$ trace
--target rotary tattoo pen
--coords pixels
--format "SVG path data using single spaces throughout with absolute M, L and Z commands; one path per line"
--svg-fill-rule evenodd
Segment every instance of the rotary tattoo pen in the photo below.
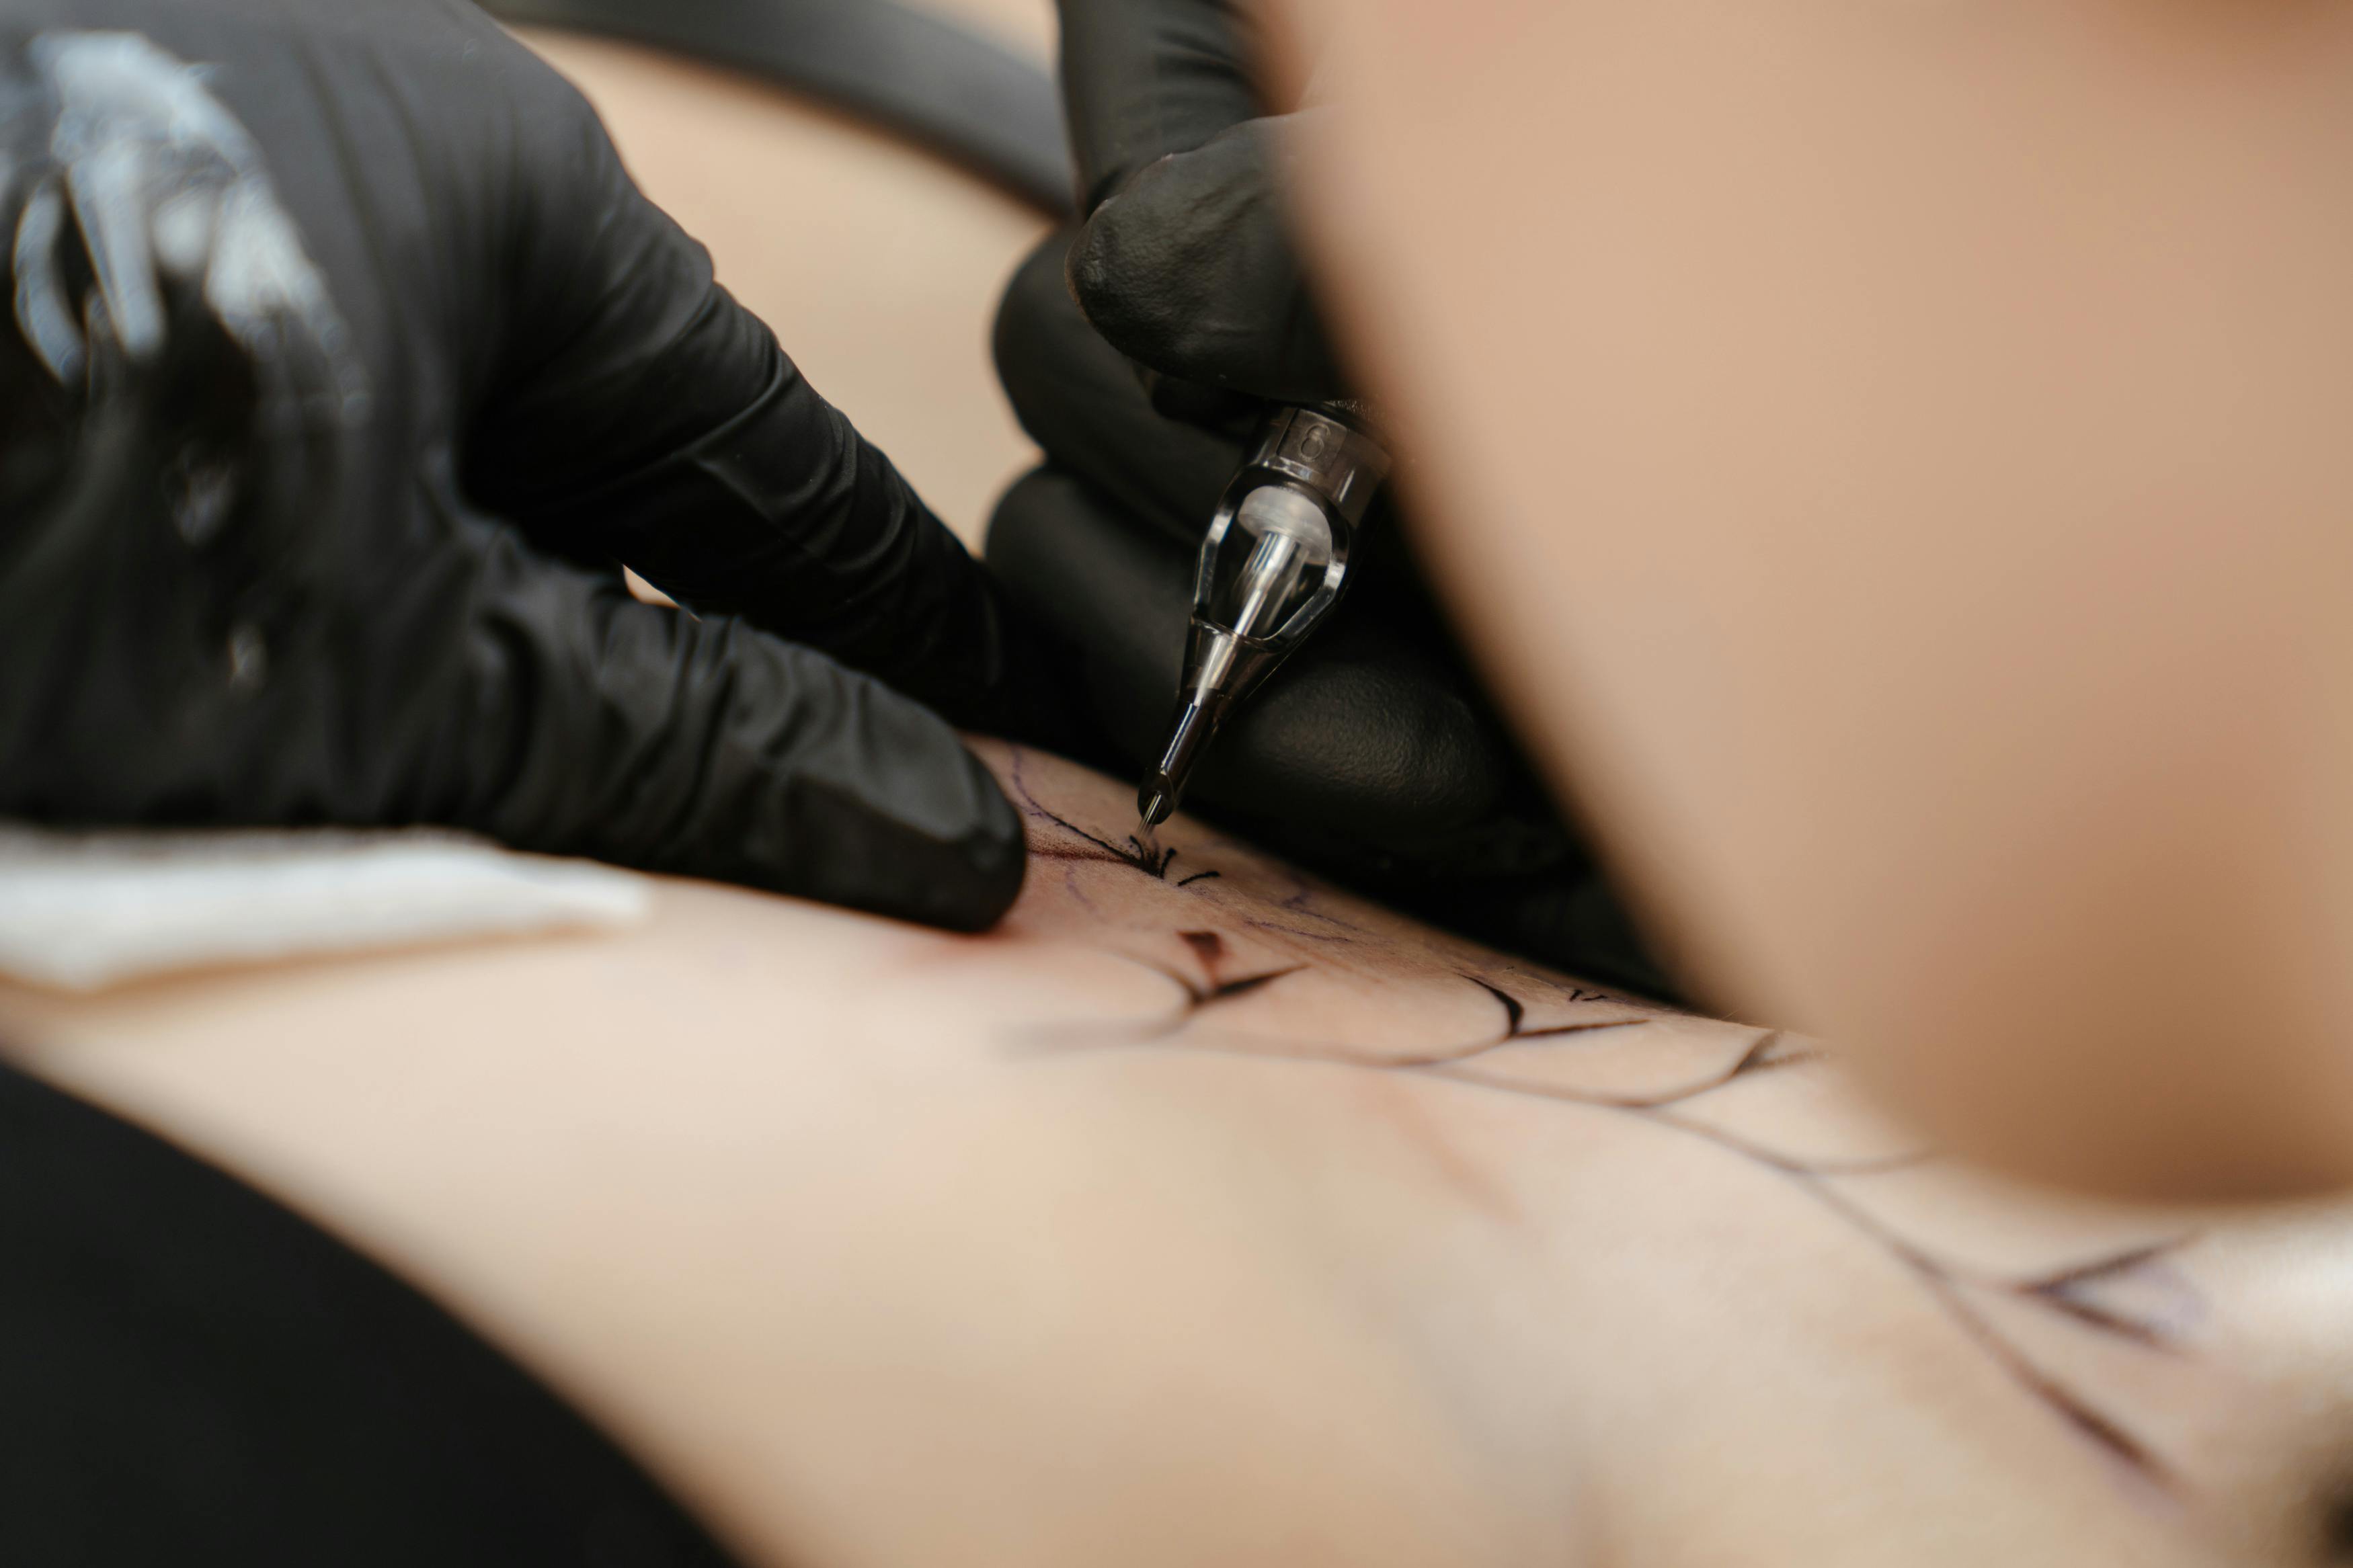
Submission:
M 1222 494 L 1200 552 L 1176 713 L 1160 762 L 1139 787 L 1138 810 L 1148 830 L 1176 810 L 1190 777 L 1227 717 L 1330 615 L 1348 584 L 1349 562 L 1367 510 L 1389 469 L 1389 456 L 1370 433 L 1361 411 L 1348 405 L 1276 409 L 1256 432 L 1248 458 Z

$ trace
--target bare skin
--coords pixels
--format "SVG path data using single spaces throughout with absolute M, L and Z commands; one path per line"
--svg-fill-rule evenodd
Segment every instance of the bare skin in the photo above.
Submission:
M 1283 0 L 1274 9 L 1323 24 L 1329 135 L 1298 184 L 1351 343 L 1417 451 L 1423 543 L 1531 742 L 1579 798 L 1699 977 L 1743 1008 L 1849 1043 L 1874 1079 L 1955 1142 L 2015 1169 L 2122 1192 L 2203 1195 L 2326 1190 L 2353 1180 L 2353 11 L 2340 5 L 2166 0 Z
M 612 1429 L 755 1563 L 1859 1564 L 2324 1563 L 2328 1509 L 2353 1467 L 2352 1211 L 2191 1215 L 2055 1204 L 1964 1174 L 1860 1108 L 1821 1052 L 1774 1031 L 1652 1011 L 1437 935 L 1331 891 L 1184 818 L 1135 844 L 1127 788 L 1046 757 L 989 752 L 1029 817 L 1036 861 L 1020 905 L 999 933 L 965 940 L 709 886 L 665 884 L 653 924 L 636 933 L 195 977 L 79 1002 L 0 991 L 0 1024 L 30 1070 L 152 1125 L 297 1205 L 427 1287 Z

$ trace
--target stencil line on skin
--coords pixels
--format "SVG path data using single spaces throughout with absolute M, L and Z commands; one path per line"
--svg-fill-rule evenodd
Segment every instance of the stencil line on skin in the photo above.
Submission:
M 1195 1033 L 1186 1042 L 1192 1048 L 1232 1054 L 1343 1061 L 1350 1065 L 1394 1069 L 1451 1067 L 1505 1047 L 1625 1029 L 1651 1022 L 1651 1018 L 1613 1018 L 1525 1028 L 1524 1009 L 1507 1013 L 1507 1029 L 1501 1035 L 1431 1052 L 1404 1056 L 1370 1056 L 1336 1043 L 1229 1030 L 1213 1039 Z M 1112 955 L 1170 980 L 1185 997 L 1176 1013 L 1137 1024 L 1133 1030 L 1107 1038 L 1104 1025 L 1077 1026 L 1088 1037 L 1079 1044 L 1107 1047 L 1164 1041 L 1174 1033 L 1193 1028 L 1207 1006 L 1245 995 L 1280 979 L 1316 968 L 1312 963 L 1303 963 L 1221 984 L 1217 973 L 1225 957 L 1224 939 L 1214 931 L 1192 931 L 1176 933 L 1201 960 L 1205 978 L 1201 982 L 1151 958 L 1121 951 Z M 1468 975 L 1461 977 L 1500 997 L 1494 987 Z
M 2082 1293 L 2086 1286 L 2161 1264 L 2190 1238 L 2181 1237 L 2169 1242 L 2150 1244 L 2094 1263 L 2064 1269 L 2017 1287 L 2051 1308 L 2107 1331 L 2130 1338 L 2153 1350 L 2179 1352 L 2179 1340 L 2153 1317 L 2135 1317 L 2106 1307 Z M 2174 1294 L 2177 1299 L 2193 1294 L 2176 1275 Z
M 1915 1169 L 1934 1158 L 1927 1151 L 1849 1162 L 1797 1159 L 1677 1110 L 1736 1083 L 1769 1071 L 1804 1068 L 1819 1060 L 1818 1051 L 1783 1051 L 1781 1031 L 1760 1031 L 1725 1068 L 1691 1084 L 1649 1095 L 1614 1095 L 1517 1081 L 1468 1066 L 1504 1047 L 1637 1026 L 1668 1015 L 1527 1026 L 1527 1007 L 1518 995 L 1479 975 L 1460 972 L 1458 978 L 1484 991 L 1504 1012 L 1504 1032 L 1471 1046 L 1385 1059 L 1332 1042 L 1197 1032 L 1205 1011 L 1315 967 L 1311 962 L 1220 982 L 1214 972 L 1224 944 L 1214 931 L 1176 932 L 1202 959 L 1207 984 L 1165 964 L 1123 952 L 1114 956 L 1163 975 L 1178 987 L 1183 999 L 1178 1010 L 1132 1033 L 1100 1024 L 1076 1026 L 1094 1046 L 1177 1044 L 1198 1050 L 1418 1074 L 1474 1088 L 1635 1117 L 1713 1145 L 1791 1183 L 1906 1270 L 1955 1326 L 2019 1386 L 2103 1452 L 2167 1496 L 2178 1495 L 2180 1484 L 2168 1465 L 2147 1443 L 2026 1355 L 1969 1298 L 1970 1289 L 1997 1293 L 2053 1313 L 2073 1325 L 2154 1353 L 2180 1354 L 2183 1347 L 2163 1323 L 2104 1306 L 2084 1294 L 2087 1287 L 2158 1265 L 2193 1241 L 2191 1235 L 2140 1245 L 2052 1273 L 2017 1279 L 1969 1270 L 1909 1240 L 1840 1189 L 1837 1184 Z M 1021 780 L 1018 751 L 1012 770 L 1015 788 L 1034 814 L 1076 836 L 1099 852 L 1039 850 L 1048 857 L 1115 861 L 1164 882 L 1174 850 L 1155 858 L 1139 840 L 1124 849 L 1084 831 L 1038 802 Z M 1303 879 L 1282 908 L 1349 931 L 1348 923 L 1303 908 L 1312 889 Z M 1253 926 L 1347 947 L 1358 942 L 1250 921 Z M 1564 999 L 1572 1004 L 1622 1000 L 1572 984 Z
M 1355 936 L 1340 932 L 1324 932 L 1305 931 L 1280 922 L 1250 917 L 1243 922 L 1256 930 L 1305 941 L 1328 944 L 1355 945 L 1359 940 Z
M 1551 1087 L 1513 1083 L 1447 1065 L 1426 1072 L 1491 1090 L 1555 1100 L 1644 1119 L 1714 1144 L 1791 1182 L 1904 1267 L 1952 1321 L 2018 1384 L 2113 1458 L 2169 1496 L 2179 1490 L 2173 1470 L 2145 1442 L 2024 1354 L 1967 1296 L 1968 1287 L 1999 1292 L 2058 1313 L 2075 1324 L 2146 1349 L 2173 1353 L 2180 1349 L 2160 1324 L 2114 1311 L 2073 1293 L 2096 1279 L 2116 1277 L 2167 1258 L 2189 1243 L 2188 1236 L 2140 1246 L 2052 1274 L 2021 1279 L 1985 1275 L 1951 1264 L 1903 1237 L 1834 1185 L 1838 1182 L 1915 1168 L 1931 1157 L 1926 1152 L 1862 1163 L 1794 1160 L 1709 1124 L 1675 1114 L 1676 1109 L 1761 1071 L 1808 1065 L 1815 1053 L 1780 1059 L 1771 1056 L 1781 1037 L 1773 1031 L 1758 1038 L 1725 1070 L 1682 1090 L 1651 1097 L 1587 1095 Z
M 1549 1087 L 1511 1083 L 1451 1064 L 1423 1071 L 1493 1090 L 1559 1100 L 1648 1120 L 1707 1142 L 1791 1181 L 1904 1266 L 1954 1322 L 2021 1386 L 2106 1452 L 2169 1495 L 2179 1489 L 2170 1468 L 2147 1444 L 2030 1359 L 1967 1298 L 1968 1287 L 1997 1291 L 2059 1313 L 2078 1325 L 2149 1350 L 2176 1354 L 2180 1348 L 2161 1324 L 2106 1308 L 2079 1294 L 2083 1287 L 2159 1262 L 2189 1243 L 2189 1236 L 2145 1244 L 2052 1274 L 2018 1279 L 1964 1269 L 1912 1243 L 1832 1184 L 1842 1181 L 1915 1168 L 1932 1157 L 1926 1151 L 1868 1162 L 1799 1161 L 1674 1111 L 1715 1091 L 1761 1072 L 1807 1065 L 1820 1058 L 1816 1051 L 1777 1056 L 1782 1033 L 1769 1030 L 1757 1038 L 1727 1069 L 1678 1091 L 1646 1097 L 1586 1095 Z M 1505 1005 L 1509 1027 L 1517 1028 L 1525 1013 L 1515 996 L 1472 977 Z
M 2179 1354 L 2180 1347 L 2160 1324 L 2114 1311 L 2070 1292 L 2097 1279 L 2113 1277 L 2169 1257 L 2193 1238 L 2185 1237 L 2140 1247 L 2050 1276 L 2016 1279 L 1976 1273 L 1953 1265 L 1903 1237 L 1838 1189 L 1833 1184 L 1914 1169 L 1932 1158 L 1924 1152 L 1860 1162 L 1797 1161 L 1709 1124 L 1673 1113 L 1675 1109 L 1778 1064 L 1763 1054 L 1773 1043 L 1769 1037 L 1751 1046 L 1731 1068 L 1681 1090 L 1646 1098 L 1584 1094 L 1550 1086 L 1518 1083 L 1461 1068 L 1459 1060 L 1409 1069 L 1491 1091 L 1549 1100 L 1648 1121 L 1708 1142 L 1791 1182 L 1905 1268 L 1947 1316 L 2019 1385 L 2132 1472 L 2169 1496 L 2179 1491 L 2172 1468 L 2141 1439 L 2024 1354 L 1967 1298 L 1968 1287 L 1999 1292 L 2057 1313 L 2077 1325 L 2152 1351 Z M 1387 1068 L 1389 1064 L 1340 1057 L 1316 1057 L 1353 1067 Z M 1805 1066 L 1811 1057 L 1790 1058 L 1784 1066 Z
M 1120 1024 L 1099 1021 L 1080 1021 L 1049 1029 L 1043 1040 L 1033 1036 L 1027 1054 L 1064 1054 L 1083 1049 L 1152 1044 L 1188 1028 L 1205 1010 L 1248 995 L 1286 977 L 1304 972 L 1310 965 L 1298 964 L 1222 981 L 1213 977 L 1202 983 L 1175 968 L 1145 957 L 1112 949 L 1102 949 L 1107 955 L 1165 978 L 1177 987 L 1180 996 L 1176 1008 L 1167 1016 Z M 1182 932 L 1184 938 L 1214 937 L 1212 932 Z
M 1043 858 L 1095 860 L 1124 865 L 1163 882 L 1178 853 L 1174 847 L 1163 850 L 1145 843 L 1141 838 L 1131 835 L 1122 846 L 1091 833 L 1040 803 L 1028 786 L 1023 774 L 1024 752 L 1018 747 L 1009 748 L 1008 779 L 1029 814 L 1050 822 L 1100 851 L 1096 853 L 1068 847 L 1040 845 L 1033 847 L 1032 853 Z

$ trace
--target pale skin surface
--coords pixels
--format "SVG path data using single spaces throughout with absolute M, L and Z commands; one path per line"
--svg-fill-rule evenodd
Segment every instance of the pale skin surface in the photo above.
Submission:
M 1023 900 L 1000 932 L 960 939 L 735 890 L 665 883 L 653 923 L 636 932 L 194 977 L 78 1002 L 0 991 L 0 1027 L 27 1068 L 159 1130 L 301 1208 L 424 1286 L 602 1421 L 754 1562 L 829 1568 L 881 1563 L 1841 1564 L 2322 1563 L 2322 1514 L 2353 1468 L 2353 1213 L 2231 1218 L 2061 1207 L 1963 1177 L 1861 1110 L 1805 1041 L 1632 1006 L 1365 908 L 1182 818 L 1136 854 L 1128 787 L 1041 756 L 985 747 L 1029 816 L 1036 860 Z
M 1335 110 L 1299 191 L 1350 342 L 1416 455 L 1422 543 L 1527 735 L 1588 812 L 1698 978 L 1745 1010 L 1851 1044 L 1874 1079 L 1956 1142 L 2021 1169 L 2124 1192 L 2213 1194 L 2341 1187 L 2353 1171 L 2353 7 L 2311 0 L 1275 0 L 1313 28 Z

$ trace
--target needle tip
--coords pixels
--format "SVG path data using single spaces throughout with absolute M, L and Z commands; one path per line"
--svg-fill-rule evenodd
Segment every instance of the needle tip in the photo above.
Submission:
M 1173 814 L 1177 805 L 1177 795 L 1173 783 L 1165 773 L 1155 773 L 1145 783 L 1138 794 L 1138 813 L 1147 828 L 1156 828 Z

